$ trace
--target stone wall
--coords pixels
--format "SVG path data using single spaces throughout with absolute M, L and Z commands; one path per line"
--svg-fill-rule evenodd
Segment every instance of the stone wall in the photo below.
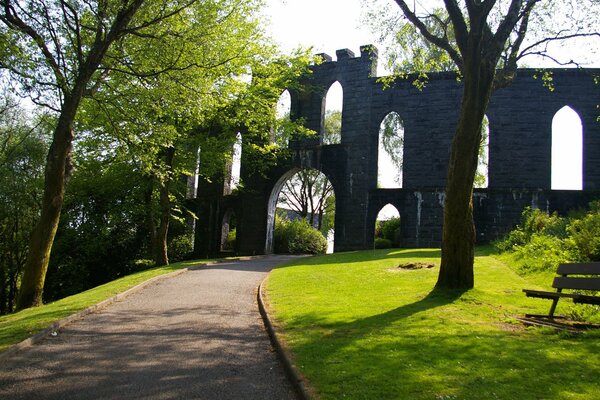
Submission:
M 377 49 L 364 45 L 358 58 L 349 50 L 337 50 L 337 62 L 322 54 L 324 62 L 312 67 L 313 73 L 304 82 L 305 91 L 291 91 L 292 118 L 303 118 L 308 128 L 322 133 L 326 92 L 336 80 L 344 88 L 341 144 L 322 145 L 322 140 L 294 140 L 289 144 L 294 154 L 263 177 L 253 176 L 242 168 L 242 179 L 251 190 L 238 194 L 236 200 L 214 197 L 201 214 L 212 223 L 212 228 L 197 228 L 197 244 L 208 253 L 215 252 L 214 244 L 201 245 L 204 241 L 212 243 L 227 207 L 235 207 L 238 224 L 237 252 L 244 254 L 258 254 L 268 251 L 267 236 L 273 191 L 283 178 L 299 168 L 312 167 L 323 172 L 332 183 L 336 196 L 335 251 L 341 251 L 372 248 L 376 216 L 385 204 L 393 204 L 401 214 L 401 245 L 408 247 L 436 247 L 440 245 L 445 181 L 451 143 L 459 113 L 462 88 L 454 73 L 429 74 L 428 82 L 423 90 L 416 89 L 411 78 L 396 81 L 391 88 L 384 88 L 376 77 Z M 600 122 L 595 121 L 599 116 L 600 92 L 591 75 L 600 71 L 553 69 L 554 91 L 545 88 L 540 79 L 535 79 L 536 70 L 519 70 L 514 84 L 493 94 L 487 114 L 489 121 L 489 188 L 475 190 L 474 211 L 478 242 L 488 242 L 509 231 L 517 222 L 523 208 L 527 206 L 562 212 L 574 207 L 584 207 L 591 199 L 600 198 Z M 583 125 L 583 191 L 550 191 L 551 165 L 551 125 L 554 114 L 566 104 L 578 112 Z M 379 128 L 384 116 L 393 111 L 400 115 L 404 123 L 403 189 L 377 189 L 377 169 Z M 197 205 L 205 195 L 200 189 Z

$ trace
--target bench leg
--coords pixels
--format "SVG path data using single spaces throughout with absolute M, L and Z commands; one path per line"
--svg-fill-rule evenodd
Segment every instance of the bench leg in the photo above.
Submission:
M 549 318 L 553 318 L 554 317 L 554 313 L 558 302 L 559 298 L 554 298 L 556 299 L 553 299 L 548 316 Z

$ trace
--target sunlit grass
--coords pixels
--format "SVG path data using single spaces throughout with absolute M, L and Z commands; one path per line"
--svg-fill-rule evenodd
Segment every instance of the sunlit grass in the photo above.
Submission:
M 16 313 L 0 316 L 0 352 L 40 331 L 49 327 L 52 323 L 112 297 L 156 276 L 163 275 L 180 269 L 198 265 L 201 261 L 184 261 L 161 267 L 135 273 L 75 295 L 38 307 L 26 309 Z
M 600 335 L 593 333 L 574 337 L 544 329 L 523 327 L 514 317 L 526 313 L 547 311 L 550 302 L 525 297 L 521 289 L 539 286 L 518 275 L 485 248 L 478 249 L 475 270 L 476 288 L 463 294 L 432 292 L 439 268 L 439 251 L 427 249 L 394 251 L 386 250 L 345 253 L 299 260 L 294 264 L 274 270 L 267 281 L 267 294 L 271 309 L 295 358 L 296 363 L 323 399 L 596 399 L 600 390 Z M 408 261 L 434 262 L 435 269 L 398 270 L 397 266 Z

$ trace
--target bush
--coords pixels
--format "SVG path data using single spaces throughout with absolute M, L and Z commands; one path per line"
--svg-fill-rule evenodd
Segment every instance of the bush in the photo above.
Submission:
M 306 220 L 299 220 L 289 221 L 279 217 L 276 221 L 274 235 L 274 249 L 276 253 L 307 254 L 324 254 L 327 249 L 327 241 L 323 235 L 316 229 L 309 224 Z
M 235 250 L 235 249 L 237 234 L 236 228 L 233 228 L 229 230 L 224 248 L 224 250 Z
M 391 248 L 392 246 L 392 242 L 388 239 L 377 237 L 374 242 L 374 248 L 376 249 L 380 249 Z
M 387 248 L 396 246 L 399 246 L 400 242 L 400 218 L 392 218 L 388 220 L 377 221 L 376 225 L 375 234 L 375 248 Z M 378 244 L 378 239 L 384 239 L 390 242 L 389 246 L 386 245 L 386 242 L 379 240 Z M 378 245 L 385 246 L 387 247 L 378 247 Z
M 527 206 L 522 213 L 521 218 L 521 223 L 503 239 L 499 241 L 494 245 L 501 251 L 511 251 L 528 243 L 534 235 L 555 236 L 553 237 L 565 238 L 567 235 L 566 229 L 568 222 L 567 218 L 560 217 L 557 213 L 549 214 L 538 209 L 533 209 Z
M 550 215 L 540 210 L 527 208 L 523 211 L 520 224 L 502 240 L 495 244 L 499 251 L 512 253 L 517 260 L 517 269 L 523 272 L 538 271 L 554 271 L 559 263 L 572 262 L 600 261 L 600 202 L 591 202 L 587 212 L 571 212 L 569 217 L 561 217 L 554 213 Z
M 193 249 L 192 242 L 192 236 L 189 234 L 184 234 L 172 238 L 168 244 L 168 251 L 169 261 L 175 262 L 184 260 L 190 257 Z
M 558 265 L 562 263 L 573 262 L 579 261 L 579 256 L 571 241 L 562 239 L 556 237 L 536 234 L 531 237 L 529 242 L 523 245 L 514 248 L 514 253 L 518 261 L 518 269 L 522 272 L 526 273 L 544 271 L 555 271 Z
M 590 212 L 586 214 L 580 219 L 575 219 L 568 225 L 567 230 L 581 258 L 587 261 L 600 261 L 600 210 L 598 206 L 599 202 L 592 203 Z

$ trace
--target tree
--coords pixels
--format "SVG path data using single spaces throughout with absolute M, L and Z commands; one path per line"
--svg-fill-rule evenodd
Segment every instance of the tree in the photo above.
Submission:
M 40 217 L 31 237 L 28 256 L 20 289 L 17 307 L 22 308 L 40 304 L 48 262 L 59 219 L 64 197 L 66 183 L 71 173 L 71 157 L 75 135 L 74 122 L 82 100 L 104 84 L 110 84 L 112 73 L 119 72 L 131 75 L 141 73 L 147 77 L 175 69 L 192 68 L 172 62 L 179 59 L 169 59 L 158 69 L 151 71 L 140 71 L 131 62 L 134 54 L 123 51 L 128 38 L 146 39 L 137 43 L 152 46 L 155 40 L 178 34 L 167 29 L 159 29 L 163 22 L 180 15 L 192 5 L 199 3 L 193 0 L 179 0 L 146 2 L 142 0 L 113 1 L 109 0 L 91 1 L 65 1 L 47 2 L 40 0 L 32 2 L 1 0 L 0 20 L 3 25 L 1 32 L 0 67 L 9 73 L 22 90 L 35 102 L 55 111 L 57 118 L 46 163 L 44 190 Z M 144 52 L 145 46 L 126 48 L 131 52 Z
M 335 204 L 327 200 L 333 196 L 333 187 L 325 175 L 316 170 L 307 169 L 303 169 L 286 181 L 279 195 L 279 203 L 287 207 L 297 214 L 303 219 L 307 220 L 311 226 L 314 226 L 321 231 L 324 216 L 332 214 L 334 211 Z
M 28 115 L 14 98 L 5 91 L 0 97 L 0 315 L 14 311 L 18 286 L 27 256 L 27 240 L 36 219 L 42 192 L 44 153 L 48 150 L 44 131 L 48 124 L 43 116 L 35 116 L 33 125 L 26 122 Z
M 395 183 L 401 185 L 402 181 L 403 156 L 404 142 L 404 125 L 400 116 L 397 113 L 393 112 L 386 115 L 380 126 L 379 137 L 379 151 L 378 166 L 379 174 L 381 174 L 383 165 L 386 170 L 388 161 L 393 166 L 396 172 L 394 178 Z M 378 186 L 380 183 L 381 176 L 378 176 Z
M 258 3 L 235 0 L 222 0 L 214 2 L 205 2 L 189 6 L 182 18 L 174 17 L 164 23 L 173 34 L 152 42 L 153 46 L 147 47 L 143 38 L 133 38 L 123 44 L 125 52 L 130 55 L 132 64 L 136 66 L 135 74 L 122 73 L 114 77 L 110 85 L 96 92 L 86 105 L 86 122 L 96 131 L 110 134 L 124 146 L 143 172 L 147 188 L 144 202 L 146 206 L 146 223 L 152 245 L 152 257 L 157 265 L 169 264 L 167 248 L 169 227 L 176 201 L 172 187 L 181 176 L 191 174 L 195 167 L 199 140 L 194 131 L 217 110 L 240 96 L 246 85 L 240 77 L 247 74 L 254 59 L 269 52 L 270 46 L 260 33 L 256 15 Z M 165 57 L 173 68 L 167 73 L 156 74 L 150 73 L 163 67 Z M 230 138 L 221 137 L 225 142 Z
M 494 89 L 510 84 L 517 74 L 517 64 L 524 56 L 533 55 L 552 58 L 548 51 L 548 44 L 578 37 L 598 37 L 597 26 L 598 12 L 593 13 L 588 10 L 597 9 L 597 2 L 590 1 L 587 8 L 575 9 L 581 5 L 567 2 L 551 2 L 540 0 L 514 0 L 503 2 L 492 0 L 466 0 L 460 4 L 455 0 L 444 0 L 447 18 L 410 7 L 405 0 L 395 0 L 407 21 L 430 43 L 445 52 L 456 66 L 463 82 L 463 93 L 459 118 L 453 140 L 448 168 L 442 239 L 442 260 L 436 287 L 467 289 L 474 286 L 473 269 L 475 232 L 473 220 L 472 192 L 481 140 L 482 122 Z M 558 27 L 553 19 L 557 15 L 567 15 Z M 577 17 L 582 15 L 581 10 L 585 10 L 586 20 L 577 21 Z
M 323 144 L 336 144 L 341 143 L 341 132 L 342 112 L 338 110 L 327 110 L 325 114 L 324 121 L 324 125 Z

